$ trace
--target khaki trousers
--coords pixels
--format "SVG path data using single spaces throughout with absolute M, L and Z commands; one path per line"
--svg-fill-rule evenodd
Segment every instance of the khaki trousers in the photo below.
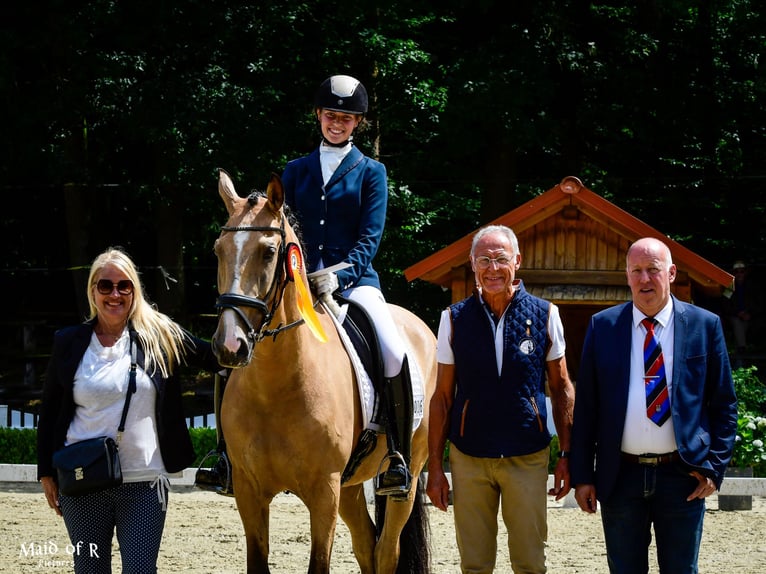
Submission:
M 502 458 L 481 458 L 468 456 L 450 444 L 450 465 L 453 493 L 453 505 L 457 543 L 461 558 L 461 570 L 463 574 L 491 574 L 494 570 L 497 555 L 498 509 L 502 510 L 502 518 L 507 530 L 507 541 L 512 569 L 515 574 L 546 574 L 547 514 L 547 487 L 549 448 L 527 455 Z

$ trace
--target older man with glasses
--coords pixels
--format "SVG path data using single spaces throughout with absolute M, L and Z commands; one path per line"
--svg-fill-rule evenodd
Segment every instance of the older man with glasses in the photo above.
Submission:
M 513 572 L 539 574 L 547 572 L 545 548 L 547 540 L 547 493 L 561 500 L 570 490 L 568 454 L 574 402 L 574 388 L 567 372 L 563 326 L 556 305 L 531 295 L 514 275 L 522 263 L 517 238 L 509 227 L 493 225 L 482 228 L 473 238 L 470 256 L 477 289 L 473 295 L 443 310 L 439 327 L 437 388 L 430 404 L 429 451 L 427 494 L 437 508 L 447 511 L 450 487 L 443 468 L 443 453 L 448 439 L 456 535 L 463 573 L 493 573 L 496 562 L 499 507 L 508 532 L 508 546 Z M 546 377 L 561 451 L 555 468 L 553 489 L 546 492 L 551 435 L 547 429 Z

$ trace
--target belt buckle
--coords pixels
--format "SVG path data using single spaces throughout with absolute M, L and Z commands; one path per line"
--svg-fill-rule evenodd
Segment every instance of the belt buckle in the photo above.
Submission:
M 638 455 L 638 463 L 644 465 L 657 466 L 661 458 L 657 456 L 644 456 Z

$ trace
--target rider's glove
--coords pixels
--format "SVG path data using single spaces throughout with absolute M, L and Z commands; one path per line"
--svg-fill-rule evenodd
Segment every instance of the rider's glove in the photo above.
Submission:
M 338 289 L 339 285 L 338 279 L 336 273 L 330 272 L 316 276 L 311 277 L 310 281 L 313 288 L 319 297 L 325 294 L 331 294 Z

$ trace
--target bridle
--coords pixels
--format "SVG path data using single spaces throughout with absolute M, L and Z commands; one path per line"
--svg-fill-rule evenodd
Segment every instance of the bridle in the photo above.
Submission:
M 266 337 L 275 337 L 281 332 L 296 327 L 305 322 L 302 318 L 286 325 L 281 324 L 272 330 L 267 328 L 271 322 L 277 309 L 281 303 L 285 288 L 289 280 L 290 274 L 285 271 L 286 247 L 285 216 L 283 215 L 279 227 L 263 226 L 222 226 L 220 231 L 225 232 L 245 231 L 250 232 L 278 232 L 281 237 L 274 277 L 264 299 L 233 293 L 224 293 L 219 295 L 216 302 L 219 316 L 226 309 L 231 309 L 246 326 L 246 336 L 254 345 Z M 263 314 L 263 319 L 260 329 L 256 330 L 240 307 L 246 307 L 255 308 Z M 280 270 L 284 270 L 280 278 Z M 267 304 L 270 299 L 272 304 Z

